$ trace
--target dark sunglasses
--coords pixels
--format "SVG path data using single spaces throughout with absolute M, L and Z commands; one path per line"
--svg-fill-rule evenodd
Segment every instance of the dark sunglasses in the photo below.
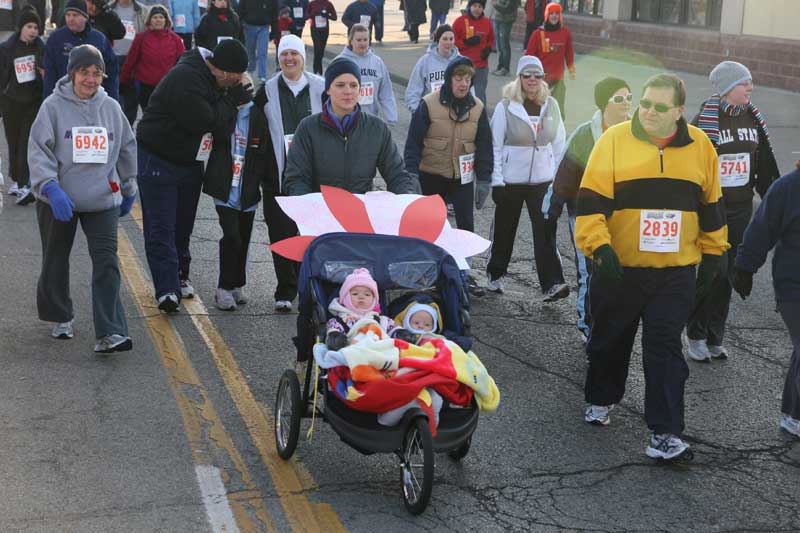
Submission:
M 520 74 L 520 77 L 527 80 L 533 77 L 540 80 L 544 78 L 545 76 L 544 74 L 525 72 Z
M 641 99 L 639 103 L 640 106 L 645 109 L 650 109 L 652 106 L 656 112 L 660 113 L 664 113 L 677 106 L 669 106 L 663 103 L 654 103 L 649 100 L 645 99 Z
M 608 101 L 609 103 L 620 104 L 627 101 L 628 103 L 632 102 L 634 96 L 630 93 L 624 96 L 620 95 L 615 95 L 611 97 Z

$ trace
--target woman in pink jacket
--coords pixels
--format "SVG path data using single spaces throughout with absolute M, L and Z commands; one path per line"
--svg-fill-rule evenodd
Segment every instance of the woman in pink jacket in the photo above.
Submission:
M 125 84 L 136 82 L 139 101 L 143 111 L 146 107 L 150 97 L 157 84 L 176 63 L 178 59 L 185 50 L 184 42 L 172 29 L 172 22 L 166 8 L 159 3 L 151 7 L 146 20 L 146 31 L 137 34 L 131 46 L 121 74 L 120 83 Z

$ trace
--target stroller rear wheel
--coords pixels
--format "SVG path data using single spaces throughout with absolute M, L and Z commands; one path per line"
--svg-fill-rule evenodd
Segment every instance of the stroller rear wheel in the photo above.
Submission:
M 434 471 L 434 460 L 433 441 L 427 421 L 424 417 L 417 417 L 409 424 L 403 439 L 403 446 L 401 460 L 401 484 L 405 505 L 409 513 L 416 515 L 420 514 L 426 509 L 431 496 Z
M 283 459 L 290 459 L 296 448 L 299 435 L 301 415 L 301 405 L 300 386 L 296 373 L 292 370 L 286 370 L 283 374 L 279 383 L 275 406 L 275 431 L 276 445 L 279 456 Z
M 472 436 L 470 435 L 467 439 L 462 445 L 455 449 L 448 452 L 448 456 L 455 461 L 459 461 L 465 457 L 468 453 L 470 449 Z

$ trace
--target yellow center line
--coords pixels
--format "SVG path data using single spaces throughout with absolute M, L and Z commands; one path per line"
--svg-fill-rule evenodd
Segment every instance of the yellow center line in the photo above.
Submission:
M 271 409 L 255 398 L 232 352 L 210 319 L 207 309 L 199 296 L 181 301 L 208 347 L 228 391 L 237 408 L 260 455 L 270 474 L 273 485 L 284 509 L 287 521 L 294 531 L 324 531 L 329 532 L 346 531 L 338 516 L 329 504 L 312 503 L 304 493 L 316 486 L 311 476 L 298 460 L 284 461 L 278 456 L 274 436 L 274 419 Z M 141 228 L 141 212 L 137 203 L 131 213 Z
M 263 496 L 254 481 L 247 466 L 226 430 L 195 370 L 189 359 L 181 338 L 168 318 L 154 307 L 151 286 L 144 276 L 141 265 L 124 229 L 120 226 L 118 236 L 120 269 L 141 315 L 167 374 L 169 383 L 182 417 L 194 462 L 198 465 L 206 465 L 219 467 L 225 485 L 231 509 L 237 524 L 242 531 L 276 531 L 264 504 Z M 220 467 L 221 461 L 227 455 L 234 471 Z

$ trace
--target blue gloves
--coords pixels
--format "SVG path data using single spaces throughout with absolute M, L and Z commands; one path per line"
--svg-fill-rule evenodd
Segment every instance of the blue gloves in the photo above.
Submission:
M 56 220 L 63 222 L 67 222 L 72 218 L 75 205 L 68 195 L 64 191 L 56 181 L 50 181 L 42 189 L 43 194 L 49 199 L 51 209 Z
M 135 193 L 128 197 L 123 197 L 122 202 L 120 208 L 120 218 L 125 216 L 130 213 L 131 210 L 136 197 Z

